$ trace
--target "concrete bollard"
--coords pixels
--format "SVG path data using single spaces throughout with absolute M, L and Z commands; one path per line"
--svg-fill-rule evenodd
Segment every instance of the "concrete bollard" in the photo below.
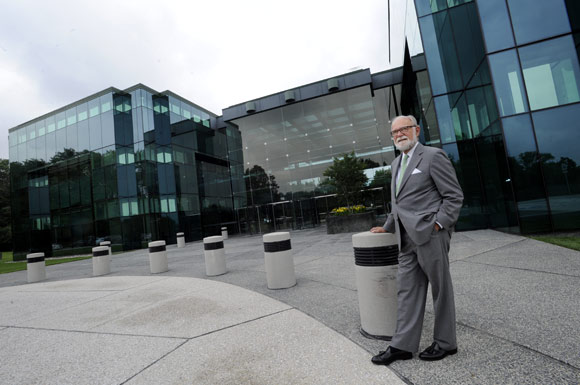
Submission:
M 398 248 L 396 235 L 388 233 L 378 233 L 364 232 L 352 235 L 355 261 L 356 284 L 357 288 L 361 323 L 361 334 L 368 338 L 390 341 L 396 330 L 397 312 L 397 290 Z
M 92 248 L 92 252 L 93 276 L 99 276 L 111 273 L 110 264 L 110 258 L 111 258 L 109 246 L 104 245 Z
M 225 274 L 226 272 L 225 251 L 222 236 L 211 236 L 203 239 L 204 247 L 204 251 L 206 271 L 206 276 L 215 276 Z
M 265 266 L 267 278 L 267 285 L 269 289 L 279 289 L 288 288 L 296 285 L 295 268 L 291 249 L 290 232 L 274 232 L 276 233 L 265 234 L 263 237 L 265 256 Z
M 227 240 L 228 238 L 228 232 L 227 227 L 221 227 L 221 233 L 224 240 Z
M 168 264 L 166 248 L 166 242 L 162 240 L 160 241 L 148 242 L 149 252 L 150 270 L 152 274 L 162 273 L 168 271 Z
M 176 236 L 177 236 L 177 246 L 178 248 L 182 248 L 185 247 L 185 242 L 184 233 L 182 232 L 178 232 Z
M 107 246 L 108 248 L 108 254 L 111 255 L 112 255 L 111 241 L 103 241 L 99 243 L 99 246 Z
M 45 257 L 44 253 L 32 253 L 27 255 L 27 275 L 28 283 L 32 283 L 40 281 L 46 279 L 46 272 Z

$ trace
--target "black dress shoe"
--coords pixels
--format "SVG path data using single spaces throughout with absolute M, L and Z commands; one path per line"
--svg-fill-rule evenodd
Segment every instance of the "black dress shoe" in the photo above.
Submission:
M 433 342 L 432 345 L 419 354 L 419 358 L 422 360 L 433 361 L 440 360 L 444 358 L 448 355 L 453 355 L 457 353 L 457 348 L 450 350 L 445 350 L 439 347 L 439 345 L 435 342 Z
M 410 352 L 405 351 L 389 346 L 386 351 L 382 351 L 377 355 L 372 357 L 372 362 L 377 365 L 388 365 L 393 362 L 397 360 L 407 360 L 412 358 L 413 354 Z

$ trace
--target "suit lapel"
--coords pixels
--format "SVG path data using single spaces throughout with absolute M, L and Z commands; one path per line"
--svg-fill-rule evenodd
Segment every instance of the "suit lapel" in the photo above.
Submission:
M 401 185 L 399 189 L 399 195 L 404 188 L 406 183 L 413 171 L 418 166 L 422 159 L 423 149 L 423 145 L 420 143 L 418 143 L 416 148 L 410 161 L 406 168 L 405 173 L 401 182 Z

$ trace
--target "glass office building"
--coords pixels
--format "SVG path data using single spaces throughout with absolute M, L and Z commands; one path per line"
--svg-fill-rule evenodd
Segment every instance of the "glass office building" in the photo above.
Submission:
M 185 231 L 187 241 L 214 234 L 225 224 L 231 232 L 249 234 L 318 226 L 337 204 L 334 191 L 324 184 L 323 172 L 335 158 L 352 151 L 365 165 L 369 182 L 362 202 L 383 217 L 389 209 L 390 164 L 397 154 L 389 137 L 390 121 L 395 115 L 414 115 L 422 126 L 421 143 L 445 149 L 453 163 L 466 197 L 457 229 L 491 228 L 519 233 L 580 229 L 580 70 L 578 49 L 580 37 L 580 5 L 572 0 L 529 1 L 525 0 L 407 0 L 405 16 L 405 47 L 403 67 L 373 74 L 367 69 L 352 72 L 224 108 L 220 117 L 170 92 L 160 93 L 140 85 L 125 90 L 109 89 L 10 130 L 10 150 L 15 251 L 85 247 L 105 238 L 125 249 L 138 248 L 150 239 L 164 239 L 174 243 L 176 231 Z
M 206 234 L 214 234 L 234 222 L 231 194 L 232 179 L 229 168 L 237 165 L 236 156 L 240 156 L 240 133 L 235 127 L 224 123 L 214 114 L 168 91 L 160 93 L 141 84 L 125 90 L 108 89 L 9 130 L 14 250 L 17 255 L 36 249 L 51 254 L 83 252 L 103 240 L 110 240 L 116 249 L 131 249 L 145 247 L 148 241 L 162 239 L 175 244 L 177 231 L 184 231 L 186 240 L 200 239 Z

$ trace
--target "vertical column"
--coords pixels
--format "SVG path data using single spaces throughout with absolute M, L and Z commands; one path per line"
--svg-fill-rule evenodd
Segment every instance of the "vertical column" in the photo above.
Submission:
M 37 282 L 46 279 L 46 272 L 45 257 L 44 253 L 32 253 L 27 255 L 27 278 L 29 283 Z
M 168 264 L 166 246 L 166 242 L 162 240 L 160 241 L 155 241 L 148 243 L 149 251 L 150 270 L 152 274 L 162 273 L 168 271 Z
M 295 270 L 291 247 L 290 236 L 290 232 L 276 232 L 263 235 L 265 262 L 265 266 L 267 278 L 267 285 L 269 289 L 279 289 L 288 288 L 296 285 Z
M 98 246 L 93 248 L 92 247 L 92 252 L 93 276 L 98 276 L 108 274 L 111 272 L 110 267 L 110 246 Z
M 206 270 L 206 275 L 210 276 L 214 276 L 221 275 L 226 273 L 225 250 L 222 236 L 213 236 L 211 237 L 207 237 L 203 239 L 204 245 L 204 251 Z

